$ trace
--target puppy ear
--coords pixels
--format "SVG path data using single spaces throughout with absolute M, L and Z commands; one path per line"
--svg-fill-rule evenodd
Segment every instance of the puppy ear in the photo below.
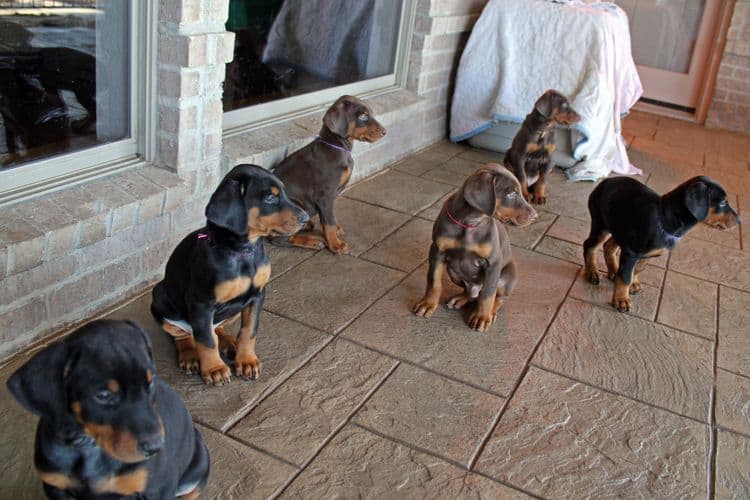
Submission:
M 7 382 L 8 389 L 18 402 L 28 410 L 38 415 L 52 419 L 64 415 L 68 411 L 65 407 L 65 396 L 63 387 L 65 376 L 71 360 L 69 348 L 63 341 L 54 343 L 35 355 L 12 375 Z
M 690 184 L 685 191 L 685 205 L 693 216 L 699 221 L 705 220 L 708 215 L 709 203 L 709 186 L 701 180 L 698 180 Z
M 486 215 L 491 215 L 494 213 L 496 201 L 495 194 L 495 176 L 492 172 L 485 170 L 481 170 L 468 178 L 463 187 L 463 196 L 468 204 Z
M 348 122 L 346 110 L 346 102 L 342 100 L 339 100 L 327 110 L 323 118 L 324 125 L 335 134 L 344 138 L 348 136 Z
M 551 117 L 553 113 L 555 108 L 554 101 L 554 90 L 548 90 L 535 102 L 535 110 L 547 118 Z
M 144 344 L 147 353 L 151 361 L 153 362 L 154 358 L 153 359 L 152 344 L 151 339 L 147 331 L 143 328 L 136 322 L 131 320 L 125 320 L 124 322 L 131 327 L 137 331 L 141 338 Z
M 239 235 L 247 234 L 248 228 L 248 216 L 247 209 L 244 197 L 246 186 L 240 181 L 236 179 L 224 179 L 217 189 L 212 195 L 205 211 L 205 215 L 210 222 L 216 225 Z

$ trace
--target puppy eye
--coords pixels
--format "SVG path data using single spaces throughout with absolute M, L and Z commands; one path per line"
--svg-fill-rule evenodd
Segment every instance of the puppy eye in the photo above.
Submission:
M 722 200 L 719 204 L 720 207 L 726 207 L 728 204 L 727 200 Z
M 517 195 L 517 194 L 515 191 L 513 192 L 508 193 L 506 197 L 509 199 L 515 199 Z
M 363 121 L 367 121 L 369 118 L 368 114 L 361 114 L 359 117 L 360 120 Z
M 101 405 L 111 405 L 114 401 L 114 397 L 111 391 L 104 389 L 106 390 L 101 390 L 94 394 L 94 398 L 95 402 Z
M 267 204 L 271 205 L 275 205 L 279 204 L 280 199 L 279 196 L 272 194 L 268 194 L 270 195 L 267 195 L 264 201 Z

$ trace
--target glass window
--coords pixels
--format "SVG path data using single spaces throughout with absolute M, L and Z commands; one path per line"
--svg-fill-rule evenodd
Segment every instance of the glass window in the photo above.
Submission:
M 131 136 L 130 42 L 131 24 L 131 0 L 0 0 L 0 171 L 20 166 L 33 161 L 126 139 Z
M 236 33 L 234 60 L 228 64 L 224 88 L 224 110 L 228 111 L 361 81 L 373 79 L 394 73 L 403 2 L 398 0 L 230 0 L 227 29 Z

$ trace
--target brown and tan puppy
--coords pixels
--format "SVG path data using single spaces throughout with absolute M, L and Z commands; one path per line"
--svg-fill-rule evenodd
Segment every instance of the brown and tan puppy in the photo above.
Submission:
M 312 221 L 300 232 L 291 236 L 272 238 L 271 243 L 278 245 L 317 249 L 326 247 L 334 254 L 349 253 L 349 245 L 341 239 L 343 231 L 337 223 L 334 210 L 334 201 L 347 184 L 352 174 L 353 164 L 351 153 L 354 141 L 375 142 L 386 136 L 386 130 L 373 116 L 372 110 L 358 98 L 351 96 L 342 96 L 328 109 L 323 118 L 323 125 L 317 138 L 311 143 L 284 159 L 273 171 L 285 185 L 289 197 L 303 208 L 309 216 L 319 215 L 322 228 L 322 235 L 312 231 Z
M 545 204 L 547 196 L 546 185 L 546 178 L 553 168 L 552 154 L 555 150 L 554 133 L 556 124 L 569 125 L 579 122 L 581 117 L 570 106 L 568 99 L 560 93 L 554 90 L 548 90 L 537 100 L 531 113 L 527 115 L 519 131 L 514 138 L 511 147 L 506 153 L 504 162 L 513 172 L 521 184 L 523 196 L 528 201 L 533 201 L 538 204 Z
M 447 308 L 458 309 L 471 302 L 477 302 L 467 321 L 471 328 L 483 332 L 495 321 L 497 312 L 511 292 L 517 280 L 516 265 L 512 258 L 509 237 L 501 221 L 511 221 L 520 226 L 524 226 L 532 222 L 537 216 L 536 212 L 523 198 L 520 184 L 510 171 L 498 164 L 486 164 L 470 176 L 459 190 L 446 201 L 433 227 L 433 240 L 430 250 L 426 292 L 423 298 L 414 306 L 413 311 L 417 316 L 430 317 L 438 306 L 442 289 L 441 276 L 445 270 L 453 282 L 464 289 L 463 293 L 449 299 L 446 304 Z

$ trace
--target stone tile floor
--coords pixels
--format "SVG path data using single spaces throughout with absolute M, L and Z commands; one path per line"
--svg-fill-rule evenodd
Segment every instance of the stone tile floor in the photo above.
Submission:
M 722 232 L 697 228 L 668 257 L 654 261 L 643 274 L 645 286 L 631 314 L 619 314 L 609 304 L 612 284 L 593 287 L 581 279 L 582 242 L 588 230 L 587 197 L 594 183 L 567 183 L 559 171 L 552 176 L 549 201 L 532 227 L 509 229 L 522 278 L 490 332 L 469 331 L 459 312 L 441 309 L 429 320 L 414 317 L 409 308 L 423 293 L 431 226 L 445 197 L 484 161 L 499 161 L 500 155 L 443 142 L 346 191 L 337 209 L 352 249 L 351 256 L 272 247 L 273 271 L 257 346 L 265 368 L 258 382 L 235 381 L 216 389 L 177 372 L 172 342 L 149 317 L 147 294 L 112 313 L 109 317 L 136 319 L 152 333 L 160 376 L 178 388 L 212 449 L 213 472 L 205 497 L 241 498 L 284 497 L 498 498 L 531 496 L 557 498 L 637 497 L 750 498 L 750 237 L 747 231 Z M 645 170 L 641 180 L 662 191 L 697 173 L 708 173 L 722 182 L 747 220 L 750 205 L 750 139 L 647 114 L 634 113 L 624 121 L 632 162 Z M 31 466 L 34 420 L 13 402 L 2 384 L 0 400 L 0 498 L 37 498 L 41 492 Z M 16 357 L 0 369 L 2 382 L 29 354 Z

